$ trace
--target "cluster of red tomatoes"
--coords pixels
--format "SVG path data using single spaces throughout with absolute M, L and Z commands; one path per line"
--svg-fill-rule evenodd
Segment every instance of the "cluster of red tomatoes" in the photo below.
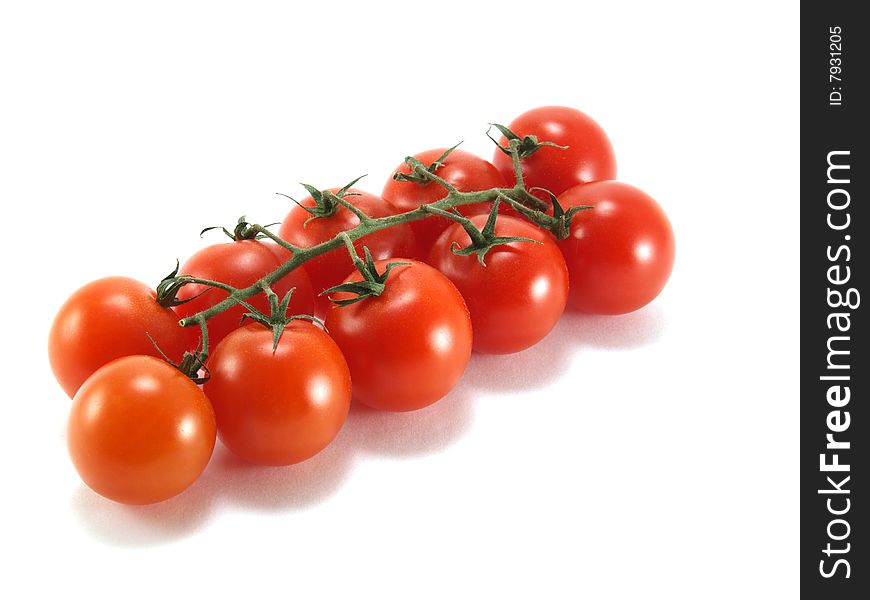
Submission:
M 227 289 L 193 281 L 179 287 L 172 303 L 165 303 L 146 285 L 123 276 L 100 279 L 80 288 L 62 306 L 51 328 L 49 352 L 53 372 L 73 402 L 68 428 L 68 446 L 73 463 L 85 483 L 105 497 L 134 505 L 162 501 L 183 491 L 201 474 L 211 456 L 217 435 L 230 450 L 253 464 L 287 465 L 310 458 L 333 440 L 345 420 L 352 399 L 389 412 L 423 408 L 445 396 L 460 378 L 473 352 L 505 354 L 527 349 L 549 333 L 567 306 L 587 313 L 618 314 L 636 310 L 651 301 L 666 284 L 674 259 L 674 238 L 668 219 L 655 201 L 637 188 L 615 181 L 616 167 L 611 145 L 603 130 L 588 116 L 571 108 L 544 107 L 523 114 L 501 131 L 526 145 L 520 161 L 524 186 L 553 209 L 552 197 L 557 197 L 560 210 L 592 205 L 572 217 L 568 236 L 561 240 L 530 222 L 507 204 L 500 204 L 491 237 L 525 239 L 495 245 L 484 254 L 457 252 L 474 242 L 466 226 L 438 214 L 375 231 L 353 242 L 359 255 L 371 254 L 369 274 L 356 269 L 350 253 L 343 247 L 315 257 L 270 286 L 275 295 L 260 294 L 208 320 L 207 381 L 200 385 L 176 367 L 200 341 L 197 327 L 178 327 L 179 319 L 200 313 L 228 296 Z M 275 270 L 293 255 L 274 242 L 236 235 L 233 241 L 209 246 L 194 254 L 179 270 L 184 275 L 244 289 Z M 491 162 L 461 150 L 435 149 L 414 156 L 445 182 L 462 193 L 514 186 L 517 178 L 504 136 Z M 351 203 L 371 219 L 396 215 L 445 198 L 448 189 L 430 179 L 398 176 L 390 179 L 379 196 L 349 188 L 325 192 Z M 340 203 L 324 211 L 315 189 L 291 209 L 277 235 L 299 248 L 310 248 L 359 225 L 359 215 Z M 380 292 L 358 300 L 348 291 L 320 292 L 373 277 L 384 280 Z M 484 230 L 494 207 L 486 203 L 458 208 L 477 229 Z M 283 313 L 321 316 L 324 328 L 308 320 L 285 318 Z M 244 314 L 253 311 L 272 320 L 242 324 Z M 275 297 L 290 299 L 277 316 Z M 395 172 L 414 175 L 407 163 Z

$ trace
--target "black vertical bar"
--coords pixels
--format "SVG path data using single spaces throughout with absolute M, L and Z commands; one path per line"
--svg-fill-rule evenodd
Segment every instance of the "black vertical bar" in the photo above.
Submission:
M 815 1 L 801 4 L 801 153 L 801 256 L 801 389 L 801 492 L 800 542 L 801 592 L 806 598 L 845 599 L 870 599 L 870 534 L 867 530 L 869 508 L 867 449 L 870 445 L 869 398 L 870 363 L 868 322 L 862 296 L 868 279 L 867 240 L 870 235 L 867 150 L 867 77 L 870 64 L 866 55 L 870 24 L 857 15 L 861 2 Z

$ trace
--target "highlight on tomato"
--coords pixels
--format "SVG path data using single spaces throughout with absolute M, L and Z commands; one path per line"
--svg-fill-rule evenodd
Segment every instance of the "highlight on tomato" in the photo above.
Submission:
M 104 497 L 125 504 L 149 504 L 166 500 L 183 492 L 199 477 L 211 457 L 216 437 L 216 424 L 212 406 L 198 386 L 187 376 L 163 360 L 150 356 L 137 355 L 120 358 L 101 367 L 86 380 L 74 397 L 67 427 L 67 440 L 70 457 L 80 477 L 93 490 Z
M 351 374 L 354 398 L 371 407 L 391 411 L 405 411 L 419 409 L 432 404 L 445 396 L 454 386 L 468 365 L 472 344 L 472 328 L 468 310 L 460 293 L 447 277 L 425 263 L 409 259 L 373 261 L 373 270 L 380 274 L 383 288 L 378 295 L 356 298 L 349 291 L 340 291 L 329 294 L 334 301 L 354 303 L 330 306 L 325 319 L 326 328 L 344 354 Z M 359 284 L 365 280 L 361 273 L 355 272 L 345 280 L 344 285 Z
M 624 183 L 613 181 L 599 181 L 571 188 L 558 197 L 558 201 L 565 211 L 575 206 L 589 205 L 594 209 L 580 211 L 572 219 L 569 237 L 558 242 L 568 267 L 570 285 L 569 304 L 578 311 L 596 314 L 621 314 L 631 312 L 648 304 L 661 292 L 668 280 L 674 264 L 675 250 L 674 234 L 666 214 L 656 201 L 640 189 Z

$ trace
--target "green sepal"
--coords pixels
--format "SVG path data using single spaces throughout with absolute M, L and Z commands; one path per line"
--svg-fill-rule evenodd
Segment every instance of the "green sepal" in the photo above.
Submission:
M 306 190 L 314 201 L 315 205 L 312 207 L 306 206 L 287 194 L 279 193 L 277 194 L 289 199 L 311 215 L 303 224 L 303 228 L 312 220 L 318 218 L 327 218 L 333 216 L 340 205 L 345 204 L 339 201 L 348 196 L 358 195 L 358 193 L 349 191 L 350 188 L 366 175 L 361 175 L 344 186 L 335 193 L 328 190 L 320 190 L 311 185 L 304 183 L 300 183 Z
M 548 141 L 540 142 L 537 136 L 533 135 L 528 135 L 522 138 L 505 126 L 495 123 L 490 123 L 486 134 L 504 154 L 511 155 L 510 146 L 506 147 L 500 145 L 499 142 L 492 137 L 489 132 L 493 126 L 509 141 L 515 140 L 518 142 L 517 147 L 519 159 L 522 159 L 532 155 L 541 148 L 547 146 L 563 149 L 567 149 L 569 147 L 556 144 Z
M 384 291 L 389 274 L 394 267 L 410 265 L 406 262 L 391 262 L 386 265 L 383 273 L 378 273 L 371 254 L 368 247 L 364 247 L 365 261 L 361 260 L 351 244 L 349 248 L 354 264 L 363 277 L 363 281 L 345 283 L 329 288 L 318 294 L 322 296 L 338 292 L 344 292 L 356 294 L 355 298 L 343 300 L 328 299 L 337 306 L 345 306 L 356 303 L 372 296 L 378 296 Z
M 209 370 L 205 363 L 208 354 L 206 346 L 207 333 L 204 331 L 197 344 L 196 348 L 192 351 L 185 351 L 180 361 L 176 363 L 169 358 L 162 350 L 151 336 L 146 332 L 148 338 L 154 347 L 164 360 L 192 380 L 195 384 L 200 385 L 204 384 L 209 380 L 211 375 Z M 200 376 L 199 373 L 202 369 L 204 375 Z
M 482 266 L 486 266 L 485 255 L 496 246 L 518 242 L 530 242 L 540 244 L 541 242 L 529 238 L 510 236 L 495 236 L 495 228 L 500 200 L 496 197 L 483 229 L 478 230 L 471 220 L 466 218 L 454 219 L 462 225 L 472 241 L 468 246 L 462 247 L 456 242 L 451 243 L 451 253 L 460 256 L 477 255 L 478 260 Z
M 544 191 L 549 197 L 553 207 L 553 212 L 552 221 L 546 225 L 542 225 L 554 234 L 557 239 L 566 239 L 570 234 L 570 227 L 573 217 L 579 212 L 595 208 L 589 205 L 574 206 L 565 211 L 554 194 L 548 190 L 538 187 L 533 187 L 528 191 Z
M 173 271 L 162 279 L 156 288 L 156 300 L 162 307 L 172 307 L 182 305 L 195 299 L 207 292 L 209 288 L 207 288 L 198 294 L 189 298 L 182 300 L 178 298 L 178 293 L 182 287 L 190 282 L 188 276 L 178 274 L 180 266 L 178 259 L 176 259 L 176 266 Z
M 270 305 L 270 314 L 266 315 L 247 302 L 243 301 L 238 302 L 248 310 L 242 317 L 240 322 L 250 319 L 265 326 L 273 331 L 273 352 L 276 351 L 282 335 L 287 325 L 293 321 L 299 319 L 311 321 L 325 329 L 323 321 L 311 315 L 303 314 L 291 315 L 287 314 L 291 298 L 296 288 L 291 288 L 281 300 L 268 284 L 264 283 L 262 286 Z
M 246 216 L 242 215 L 239 219 L 232 232 L 225 227 L 217 226 L 206 227 L 200 233 L 201 238 L 206 232 L 214 230 L 220 230 L 233 241 L 256 240 L 266 239 L 267 237 L 258 231 L 251 223 L 246 220 Z M 271 223 L 262 227 L 270 227 L 280 223 Z
M 416 158 L 410 156 L 406 158 L 404 162 L 411 169 L 409 173 L 396 172 L 392 175 L 394 180 L 402 182 L 411 182 L 423 185 L 429 184 L 432 180 L 424 173 L 435 174 L 438 168 L 442 167 L 448 156 L 463 142 L 461 141 L 450 148 L 445 150 L 436 160 L 427 166 Z

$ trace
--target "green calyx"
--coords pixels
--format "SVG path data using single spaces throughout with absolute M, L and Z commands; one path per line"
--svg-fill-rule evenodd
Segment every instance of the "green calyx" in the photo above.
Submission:
M 176 259 L 176 265 L 173 271 L 163 278 L 156 288 L 156 300 L 162 307 L 169 307 L 178 306 L 190 301 L 199 295 L 183 300 L 178 298 L 178 293 L 183 286 L 190 282 L 185 276 L 179 276 L 178 272 L 181 264 Z
M 320 190 L 308 184 L 300 183 L 309 193 L 314 202 L 314 206 L 305 206 L 290 196 L 279 192 L 278 195 L 288 198 L 312 216 L 304 222 L 304 226 L 310 221 L 317 218 L 327 218 L 333 216 L 340 205 L 344 206 L 359 216 L 358 212 L 344 197 L 357 195 L 359 194 L 348 190 L 366 175 L 358 177 L 334 193 L 328 190 Z
M 246 220 L 246 216 L 242 215 L 239 219 L 232 232 L 225 227 L 217 226 L 206 227 L 200 233 L 201 238 L 206 232 L 214 230 L 220 230 L 233 241 L 256 240 L 265 239 L 266 237 L 262 232 L 263 228 L 279 224 L 273 223 L 261 226 L 252 224 Z
M 291 316 L 287 314 L 290 300 L 296 288 L 291 288 L 281 300 L 265 281 L 261 286 L 270 304 L 270 314 L 266 315 L 245 301 L 239 301 L 249 312 L 243 314 L 243 320 L 247 318 L 263 325 L 273 331 L 273 351 L 276 350 L 282 335 L 287 325 L 297 319 L 307 320 L 324 327 L 323 321 L 311 315 L 300 314 Z
M 176 267 L 172 272 L 162 279 L 156 288 L 156 300 L 162 307 L 170 307 L 182 305 L 195 299 L 207 292 L 209 288 L 213 287 L 225 290 L 231 294 L 234 288 L 224 283 L 197 278 L 186 275 L 178 275 L 179 267 L 179 263 L 176 259 Z M 207 286 L 203 291 L 189 298 L 182 300 L 178 298 L 178 293 L 182 287 L 189 284 L 201 284 Z
M 432 181 L 437 169 L 444 165 L 444 162 L 447 158 L 462 142 L 460 142 L 448 149 L 437 159 L 429 165 L 426 165 L 417 159 L 410 156 L 405 158 L 405 163 L 411 171 L 409 173 L 397 172 L 393 173 L 393 179 L 397 181 L 406 182 L 411 182 L 423 185 L 427 185 Z
M 497 146 L 502 152 L 508 155 L 512 155 L 511 146 L 515 146 L 520 159 L 527 158 L 544 146 L 548 146 L 566 150 L 567 147 L 550 142 L 539 142 L 537 136 L 533 135 L 527 135 L 522 138 L 506 127 L 495 123 L 491 123 L 490 127 L 487 131 L 487 135 Z M 509 143 L 507 147 L 502 146 L 488 133 L 493 126 L 507 139 Z
M 463 248 L 456 242 L 451 243 L 451 252 L 456 255 L 463 256 L 475 255 L 482 266 L 486 266 L 485 258 L 487 253 L 497 246 L 518 242 L 529 242 L 538 244 L 542 243 L 530 238 L 515 236 L 495 236 L 495 228 L 500 200 L 496 197 L 483 229 L 478 229 L 471 220 L 463 216 L 457 210 L 447 211 L 430 208 L 426 211 L 446 217 L 460 224 L 470 237 L 471 243 Z
M 526 217 L 541 227 L 550 231 L 559 240 L 567 238 L 570 233 L 570 227 L 573 217 L 579 212 L 595 208 L 589 205 L 584 205 L 572 207 L 565 211 L 554 194 L 544 188 L 532 187 L 528 192 L 541 191 L 546 193 L 549 197 L 553 207 L 553 215 L 551 216 L 539 211 L 532 211 L 524 207 L 521 209 L 512 203 L 511 205 L 518 209 Z M 524 209 L 529 212 L 523 212 Z
M 195 383 L 199 385 L 205 384 L 210 378 L 210 373 L 205 363 L 205 358 L 208 354 L 203 352 L 204 347 L 200 341 L 195 350 L 185 352 L 181 361 L 177 364 L 170 362 L 174 366 L 181 372 L 191 379 Z M 199 375 L 201 370 L 204 375 Z
M 571 221 L 577 213 L 585 210 L 589 210 L 595 207 L 587 205 L 571 207 L 566 211 L 562 208 L 555 195 L 547 191 L 553 204 L 553 215 L 554 223 L 549 229 L 559 240 L 569 237 Z
M 356 294 L 354 298 L 339 300 L 329 298 L 336 306 L 345 306 L 359 302 L 371 296 L 378 296 L 384 291 L 390 271 L 397 266 L 402 266 L 410 264 L 406 262 L 391 262 L 387 264 L 383 273 L 378 273 L 371 254 L 368 247 L 363 247 L 365 260 L 361 259 L 357 253 L 349 236 L 343 233 L 344 241 L 353 261 L 354 265 L 363 277 L 362 281 L 341 284 L 320 292 L 320 296 L 340 292 Z
M 193 351 L 185 351 L 181 360 L 177 363 L 173 362 L 162 350 L 150 334 L 146 334 L 154 347 L 164 360 L 189 378 L 195 383 L 199 385 L 206 383 L 210 377 L 210 373 L 205 363 L 208 357 L 208 332 L 205 319 L 200 319 L 201 335 L 196 347 Z

